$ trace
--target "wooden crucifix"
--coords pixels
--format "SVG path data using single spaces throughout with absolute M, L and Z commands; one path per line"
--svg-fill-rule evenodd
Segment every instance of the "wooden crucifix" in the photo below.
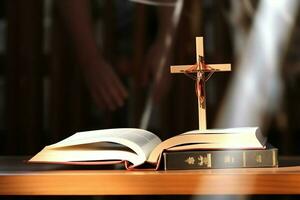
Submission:
M 203 37 L 196 37 L 196 57 L 197 63 L 194 65 L 189 65 L 171 66 L 170 71 L 171 69 L 171 73 L 183 73 L 191 77 L 195 80 L 195 88 L 198 101 L 198 112 L 199 130 L 206 130 L 206 106 L 205 87 L 205 83 L 211 76 L 214 72 L 229 71 L 231 71 L 231 64 L 214 64 L 206 65 L 204 60 Z M 192 73 L 196 73 L 195 77 L 191 76 Z M 206 73 L 210 73 L 208 75 L 204 74 Z

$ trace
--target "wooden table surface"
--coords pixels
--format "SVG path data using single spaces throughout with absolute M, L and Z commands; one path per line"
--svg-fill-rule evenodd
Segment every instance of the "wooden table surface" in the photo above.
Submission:
M 0 157 L 0 195 L 127 195 L 172 194 L 272 194 L 300 194 L 300 159 L 295 157 L 293 158 L 286 158 L 279 162 L 282 166 L 278 168 L 242 169 L 229 169 L 186 171 L 133 171 L 100 169 L 81 169 L 55 165 L 30 165 L 21 161 L 25 158 L 17 157 Z

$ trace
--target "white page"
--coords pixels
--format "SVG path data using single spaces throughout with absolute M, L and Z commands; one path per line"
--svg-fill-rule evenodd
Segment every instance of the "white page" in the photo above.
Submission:
M 109 129 L 79 132 L 55 144 L 48 146 L 47 149 L 55 149 L 64 147 L 68 147 L 76 145 L 98 143 L 101 147 L 101 143 L 107 146 L 109 142 L 120 144 L 128 147 L 134 151 L 139 157 L 139 162 L 145 161 L 154 147 L 158 145 L 161 141 L 156 135 L 148 131 L 140 129 L 130 128 L 120 128 L 116 129 Z
M 217 129 L 197 130 L 186 132 L 168 139 L 163 142 L 157 146 L 151 153 L 147 161 L 150 163 L 156 163 L 160 155 L 164 150 L 172 148 L 172 150 L 195 149 L 201 149 L 206 148 L 210 149 L 214 148 L 265 148 L 266 138 L 261 133 L 258 127 L 239 127 L 241 128 Z M 181 144 L 183 146 L 177 146 Z

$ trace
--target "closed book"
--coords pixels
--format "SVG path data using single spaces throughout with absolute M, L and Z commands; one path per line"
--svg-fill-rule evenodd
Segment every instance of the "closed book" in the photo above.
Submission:
M 204 169 L 229 168 L 248 168 L 271 167 L 278 167 L 278 148 L 270 147 L 262 150 L 207 150 L 179 151 L 168 151 L 163 153 L 163 157 L 164 167 L 165 170 L 181 170 Z

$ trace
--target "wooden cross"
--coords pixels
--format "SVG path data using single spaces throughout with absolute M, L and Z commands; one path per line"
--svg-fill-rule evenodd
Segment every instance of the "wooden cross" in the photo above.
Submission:
M 171 69 L 171 73 L 184 73 L 189 76 L 191 76 L 191 73 L 196 73 L 196 77 L 191 77 L 196 80 L 195 85 L 196 83 L 195 88 L 198 101 L 198 112 L 199 130 L 206 130 L 206 108 L 205 87 L 205 83 L 211 76 L 214 72 L 229 71 L 231 71 L 231 64 L 218 64 L 206 65 L 204 59 L 203 41 L 203 37 L 196 37 L 196 57 L 197 63 L 194 65 L 189 65 L 171 66 L 170 71 Z M 209 74 L 206 76 L 207 71 Z

